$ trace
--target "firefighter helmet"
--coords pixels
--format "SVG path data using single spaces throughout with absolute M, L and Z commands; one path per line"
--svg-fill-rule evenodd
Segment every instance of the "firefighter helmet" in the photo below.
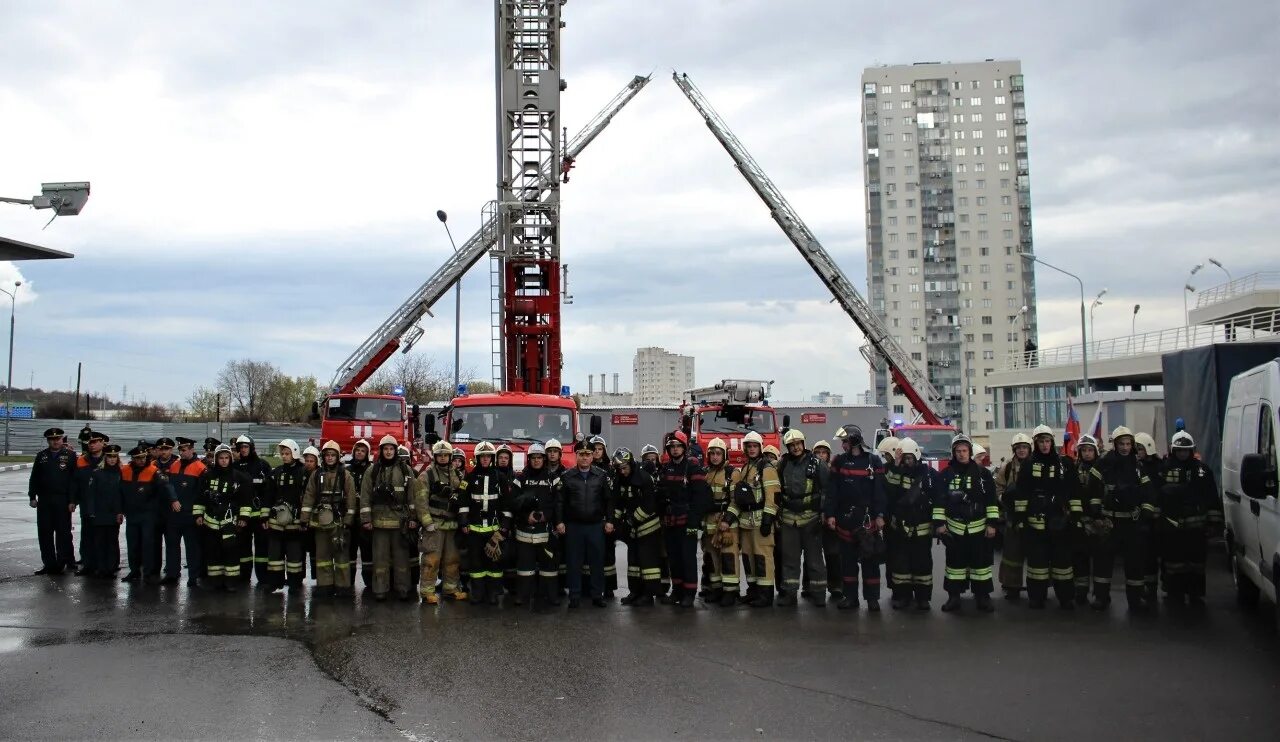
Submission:
M 556 439 L 552 438 L 547 441 L 544 445 L 544 449 L 548 451 L 553 449 L 562 451 L 563 449 L 562 444 Z
M 538 456 L 545 456 L 546 450 L 543 444 L 535 442 L 529 446 L 526 453 L 530 457 L 537 455 Z
M 783 436 L 782 443 L 787 446 L 794 442 L 805 443 L 805 436 L 803 432 L 797 429 L 793 428 L 787 431 Z
M 1195 443 L 1193 437 L 1184 430 L 1175 433 L 1171 440 L 1170 450 L 1187 449 L 1195 450 Z
M 403 445 L 399 445 L 397 448 L 397 457 L 406 459 L 410 457 L 410 453 L 409 448 Z
M 453 448 L 447 441 L 441 440 L 433 445 L 431 450 L 433 455 L 437 456 L 443 454 L 452 454 Z
M 1134 436 L 1133 432 L 1128 428 L 1122 425 L 1115 428 L 1110 436 L 1113 443 L 1118 442 L 1120 438 L 1128 437 L 1132 440 Z
M 304 458 L 307 456 L 312 456 L 318 460 L 320 457 L 320 452 L 315 446 L 309 446 L 303 450 L 302 454 Z
M 385 446 L 389 445 L 398 447 L 398 442 L 394 436 L 389 434 L 383 436 L 379 441 L 379 448 L 380 450 Z
M 365 439 L 360 439 L 355 442 L 352 447 L 352 451 L 354 454 L 355 449 L 363 446 L 365 449 L 367 454 L 371 452 L 371 448 L 369 443 Z
M 614 453 L 613 460 L 616 465 L 620 465 L 625 464 L 629 466 L 633 465 L 634 459 L 632 452 L 627 447 L 621 447 Z
M 746 445 L 753 443 L 757 445 L 763 446 L 763 440 L 761 435 L 755 431 L 750 431 L 742 438 L 742 444 L 745 450 Z
M 645 444 L 641 450 L 642 457 L 651 454 L 658 455 L 659 453 L 657 447 L 652 444 Z M 713 439 L 712 444 L 713 444 L 719 439 Z
M 247 434 L 243 434 L 238 437 L 234 441 L 237 446 L 244 444 L 253 445 L 253 441 Z
M 1054 431 L 1048 426 L 1043 424 L 1036 427 L 1032 432 L 1031 436 L 1033 440 L 1042 436 L 1047 436 L 1052 440 L 1054 437 Z
M 852 443 L 859 446 L 863 445 L 863 436 L 860 426 L 849 424 L 844 426 L 840 429 L 843 434 L 838 436 L 843 439 L 847 439 Z
M 487 441 L 482 441 L 475 448 L 474 454 L 477 459 L 481 456 L 484 455 L 496 456 L 497 450 L 491 442 Z
M 1030 448 L 1033 444 L 1033 441 L 1031 437 L 1025 433 L 1018 432 L 1012 437 L 1011 449 L 1015 449 L 1019 445 L 1026 445 Z
M 821 448 L 826 449 L 831 454 L 831 445 L 825 440 L 820 440 L 814 444 L 812 450 L 815 451 Z
M 763 447 L 762 452 L 764 454 L 772 454 L 776 458 L 780 457 L 780 453 L 776 446 L 771 445 L 767 445 Z
M 460 448 L 453 448 L 450 456 L 451 460 L 454 459 L 460 459 L 466 462 L 466 454 L 464 450 Z
M 512 448 L 506 443 L 504 442 L 499 444 L 496 448 L 496 453 L 501 453 L 505 452 L 509 454 L 513 453 Z
M 593 448 L 597 445 L 607 448 L 607 442 L 602 436 L 596 435 L 591 437 L 588 441 L 588 446 Z
M 664 444 L 664 448 L 668 448 L 674 443 L 687 448 L 688 444 L 688 437 L 682 430 L 677 430 L 668 434 Z
M 918 443 L 909 437 L 903 439 L 899 442 L 898 449 L 899 454 L 904 457 L 908 455 L 912 455 L 917 463 L 921 460 L 921 449 Z
M 973 442 L 968 436 L 962 433 L 957 433 L 952 439 L 950 446 L 953 453 L 957 446 L 963 444 L 969 446 L 972 456 L 973 446 Z
M 846 434 L 845 427 L 837 427 L 832 436 L 838 440 L 844 438 Z
M 976 458 L 987 453 L 985 448 L 979 444 L 974 443 L 972 447 L 972 454 L 974 458 Z
M 291 453 L 293 459 L 298 459 L 300 456 L 300 449 L 297 443 L 292 439 L 284 439 L 277 445 L 277 449 L 288 449 Z
M 232 449 L 229 445 L 225 444 L 218 444 L 214 450 L 213 454 L 215 457 L 219 454 L 224 453 L 231 454 L 233 453 Z M 117 453 L 120 447 L 116 446 Z
M 325 442 L 321 448 L 321 452 L 332 450 L 339 456 L 341 456 L 342 452 L 339 444 L 332 440 Z
M 901 441 L 897 438 L 893 436 L 888 436 L 879 443 L 876 448 L 877 452 L 883 454 L 889 454 L 901 448 Z
M 1143 447 L 1144 451 L 1149 455 L 1155 455 L 1157 451 L 1155 442 L 1151 434 L 1141 432 L 1134 435 L 1135 444 Z
M 714 449 L 718 449 L 723 453 L 727 453 L 726 442 L 722 439 L 717 437 L 712 439 L 706 446 L 707 453 Z
M 1076 446 L 1077 451 L 1082 447 L 1089 446 L 1093 447 L 1096 454 L 1098 451 L 1098 445 L 1096 439 L 1092 436 L 1088 434 L 1082 434 Z

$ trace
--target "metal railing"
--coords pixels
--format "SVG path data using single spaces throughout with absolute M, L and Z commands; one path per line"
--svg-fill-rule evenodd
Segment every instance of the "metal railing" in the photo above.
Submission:
M 1232 281 L 1205 289 L 1197 293 L 1196 308 L 1207 307 L 1241 295 L 1262 289 L 1280 289 L 1280 271 L 1265 271 L 1251 274 Z
M 1088 355 L 1090 362 L 1127 358 L 1149 354 L 1157 354 L 1227 342 L 1244 342 L 1280 335 L 1280 310 L 1273 309 L 1233 318 L 1222 324 L 1179 327 L 1089 342 Z M 1082 345 L 1075 344 L 1032 351 L 1010 351 L 1005 360 L 1004 371 L 1038 367 L 1058 367 L 1082 364 Z

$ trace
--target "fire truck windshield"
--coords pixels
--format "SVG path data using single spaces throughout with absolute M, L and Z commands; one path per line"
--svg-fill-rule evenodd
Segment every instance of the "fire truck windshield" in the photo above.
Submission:
M 699 414 L 699 430 L 701 434 L 727 433 L 742 434 L 751 431 L 762 433 L 775 433 L 775 416 L 771 410 L 747 409 L 736 422 L 735 417 L 731 412 L 727 417 L 723 411 L 707 411 Z
M 950 444 L 955 432 L 946 430 L 911 430 L 898 432 L 900 437 L 909 437 L 921 446 L 923 457 L 927 459 L 936 459 L 949 460 L 951 456 Z
M 568 443 L 572 438 L 572 410 L 563 408 L 507 405 L 454 407 L 451 416 L 449 440 L 456 443 L 487 441 L 521 443 L 544 442 L 552 437 Z
M 402 404 L 396 400 L 361 397 L 330 397 L 327 402 L 326 418 L 330 420 L 382 422 L 399 422 L 403 419 Z

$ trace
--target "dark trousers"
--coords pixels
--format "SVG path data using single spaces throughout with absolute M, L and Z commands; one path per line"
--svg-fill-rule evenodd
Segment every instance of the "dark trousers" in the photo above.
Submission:
M 126 513 L 125 524 L 129 572 L 138 572 L 147 577 L 159 575 L 160 563 L 154 559 L 156 555 L 154 547 L 156 533 L 154 511 L 144 511 L 135 513 Z
M 372 535 L 370 531 L 365 531 L 358 522 L 351 526 L 347 537 L 348 547 L 348 559 L 350 566 L 350 586 L 354 587 L 357 557 L 359 557 L 360 571 L 363 587 L 371 589 L 373 576 Z M 453 539 L 452 532 L 445 536 Z
M 240 566 L 239 579 L 243 582 L 248 582 L 251 574 L 255 574 L 259 582 L 265 582 L 267 578 L 268 546 L 269 542 L 267 534 L 261 527 L 263 519 L 259 518 L 248 518 L 248 525 L 239 535 L 239 562 Z
M 565 543 L 568 591 L 571 596 L 579 596 L 582 592 L 582 569 L 585 559 L 590 568 L 590 594 L 592 598 L 603 597 L 605 588 L 604 567 L 605 536 L 602 522 L 584 523 L 568 522 L 566 526 Z
M 988 594 L 992 592 L 993 586 L 992 576 L 994 559 L 993 540 L 986 538 L 984 533 L 959 535 L 949 532 L 945 539 L 946 547 L 946 562 L 944 588 L 947 593 L 957 595 L 963 594 L 968 588 L 976 595 Z
M 1162 572 L 1166 592 L 1173 597 L 1179 598 L 1184 595 L 1201 599 L 1205 593 L 1205 566 L 1207 550 L 1205 533 L 1203 527 L 1169 527 L 1161 533 L 1159 542 Z
M 1074 594 L 1078 599 L 1089 594 L 1092 580 L 1092 558 L 1096 550 L 1093 537 L 1087 533 L 1082 526 L 1072 526 L 1069 530 L 1069 540 L 1071 547 L 1071 564 L 1073 572 Z
M 1112 578 L 1117 558 L 1122 562 L 1125 577 L 1126 593 L 1130 601 L 1141 600 L 1145 590 L 1145 551 L 1147 542 L 1146 525 L 1141 525 L 1130 518 L 1118 518 L 1113 521 L 1113 528 L 1106 537 L 1099 539 L 1099 550 L 1094 562 L 1094 593 L 1096 598 L 1109 601 Z
M 917 600 L 929 601 L 931 597 L 933 581 L 932 533 L 905 533 L 900 528 L 889 532 L 887 540 L 888 552 L 888 571 L 891 577 L 891 586 L 893 597 L 900 600 L 914 597 Z M 907 527 L 914 531 L 917 524 L 911 524 Z
M 661 594 L 660 584 L 661 574 L 660 566 L 661 556 L 661 529 L 643 536 L 631 538 L 628 544 L 627 556 L 628 568 L 627 583 L 630 593 L 634 595 L 649 595 L 656 596 Z
M 840 561 L 842 571 L 841 576 L 844 594 L 852 598 L 857 595 L 857 586 L 860 570 L 863 596 L 868 601 L 878 601 L 880 597 L 881 579 L 880 560 L 875 557 L 862 557 L 858 541 L 852 538 L 847 541 L 841 538 L 840 545 L 841 550 Z
M 202 574 L 200 541 L 200 533 L 192 519 L 169 518 L 165 532 L 165 577 L 177 577 L 181 575 L 182 557 L 182 550 L 185 546 L 188 579 L 194 579 Z
M 60 570 L 70 567 L 74 561 L 72 546 L 71 515 L 65 503 L 60 504 L 50 498 L 40 498 L 37 507 L 37 525 L 38 539 L 42 562 L 45 569 Z M 84 552 L 84 542 L 80 551 Z
M 298 531 L 278 530 L 268 530 L 267 566 L 268 574 L 266 584 L 273 588 L 281 588 L 287 583 L 291 588 L 300 587 L 303 581 L 304 559 L 303 535 Z
M 824 527 L 822 531 L 822 548 L 826 571 L 826 577 L 827 589 L 833 593 L 843 591 L 841 553 L 841 542 L 836 531 Z
M 94 519 L 85 515 L 83 506 L 80 510 L 80 525 L 79 548 L 82 569 L 90 573 L 108 568 L 95 562 L 96 554 L 93 547 L 96 542 L 95 523 Z
M 1074 599 L 1074 576 L 1072 564 L 1072 535 L 1070 529 L 1035 529 L 1025 525 L 1021 533 L 1025 558 L 1027 596 L 1033 600 L 1043 600 L 1047 598 L 1049 583 L 1053 584 L 1055 594 L 1059 601 L 1069 601 Z
M 810 590 L 823 590 L 827 579 L 823 558 L 822 533 L 824 529 L 820 518 L 815 518 L 810 524 L 799 526 L 781 524 L 777 530 L 778 538 L 774 552 L 781 551 L 782 555 L 779 583 L 783 591 L 795 592 L 801 584 L 802 555 L 806 582 Z
M 86 560 L 84 565 L 87 570 L 90 562 L 93 566 L 93 573 L 99 575 L 108 575 L 113 574 L 119 562 L 119 525 L 111 521 L 107 524 L 89 526 L 86 530 L 88 534 L 86 541 L 87 551 L 82 551 L 82 557 Z
M 682 525 L 669 526 L 663 530 L 672 585 L 683 590 L 696 592 L 698 588 L 697 554 L 699 549 L 699 530 L 691 531 Z
M 542 597 L 551 598 L 556 597 L 558 590 L 558 571 L 559 561 L 555 546 L 554 537 L 544 530 L 538 532 L 516 531 L 515 555 L 518 595 L 525 600 L 531 599 L 536 594 Z M 542 537 L 546 540 L 534 542 Z
M 225 580 L 239 581 L 241 569 L 240 554 L 240 539 L 233 526 L 228 525 L 222 530 L 217 530 L 207 527 L 203 527 L 202 552 L 205 573 L 212 586 L 221 586 Z
M 165 500 L 162 507 L 158 509 L 154 517 L 154 534 L 151 544 L 149 560 L 158 566 L 162 563 L 162 559 L 168 551 L 167 528 L 170 513 L 169 501 Z

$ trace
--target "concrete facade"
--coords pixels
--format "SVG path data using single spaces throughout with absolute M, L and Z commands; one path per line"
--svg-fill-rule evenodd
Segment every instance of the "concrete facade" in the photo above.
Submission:
M 637 405 L 661 405 L 676 404 L 682 401 L 683 392 L 694 387 L 694 358 L 669 352 L 659 347 L 638 348 L 633 360 L 633 403 Z
M 945 398 L 946 413 L 969 433 L 982 434 L 993 425 L 993 409 L 984 376 L 998 369 L 1008 352 L 1037 337 L 1033 267 L 1019 254 L 1032 251 L 1029 175 L 1024 92 L 1020 63 L 1014 59 L 972 63 L 925 63 L 867 68 L 861 77 L 869 300 L 891 332 L 916 363 L 927 366 L 931 382 Z M 908 414 L 906 397 L 892 394 L 887 369 L 872 370 L 872 385 L 877 400 L 897 415 Z

